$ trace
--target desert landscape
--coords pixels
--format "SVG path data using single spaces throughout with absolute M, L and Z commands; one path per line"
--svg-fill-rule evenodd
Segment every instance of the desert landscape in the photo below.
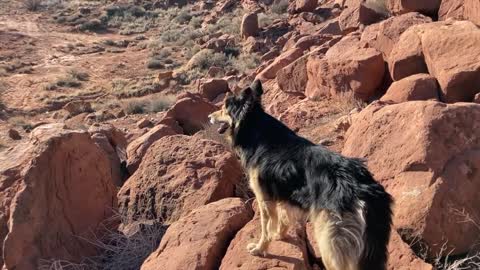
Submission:
M 309 140 L 347 156 L 363 158 L 377 181 L 394 197 L 394 219 L 389 248 L 388 270 L 441 270 L 480 269 L 480 68 L 480 0 L 127 0 L 0 0 L 0 243 L 0 265 L 7 270 L 215 270 L 247 270 L 270 269 L 310 270 L 324 269 L 309 223 L 291 229 L 287 240 L 271 242 L 266 257 L 251 256 L 245 246 L 259 237 L 260 225 L 255 200 L 237 156 L 215 126 L 208 124 L 208 115 L 221 107 L 227 92 L 237 93 L 257 78 L 264 86 L 263 105 L 266 111 Z

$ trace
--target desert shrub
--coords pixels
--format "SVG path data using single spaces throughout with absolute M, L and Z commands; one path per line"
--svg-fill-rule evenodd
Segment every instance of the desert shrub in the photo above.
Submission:
M 263 13 L 259 13 L 258 16 L 259 27 L 262 28 L 264 28 L 272 24 L 273 24 L 273 22 L 280 19 L 281 20 L 289 18 L 287 13 L 269 13 L 267 14 Z
M 165 67 L 161 60 L 160 60 L 156 58 L 151 58 L 147 63 L 147 68 L 152 69 L 161 69 Z
M 32 130 L 34 126 L 33 125 L 32 123 L 27 120 L 28 119 L 22 116 L 13 116 L 8 119 L 8 122 L 12 125 L 16 127 L 20 127 L 23 129 L 28 132 Z
M 353 110 L 356 109 L 363 109 L 367 104 L 363 101 L 357 98 L 353 92 L 354 91 L 348 91 L 346 92 L 337 93 L 337 94 L 331 98 L 330 103 L 330 104 L 335 110 L 343 115 L 347 114 Z
M 260 59 L 258 55 L 254 53 L 250 54 L 241 54 L 237 57 L 230 57 L 229 62 L 233 68 L 237 70 L 241 73 L 247 74 L 248 71 L 257 68 L 260 63 Z
M 32 11 L 38 11 L 41 6 L 42 0 L 24 0 L 23 3 L 24 6 L 27 10 Z
M 148 98 L 137 99 L 125 101 L 123 107 L 127 114 L 142 114 L 146 113 L 159 112 L 167 110 L 173 105 L 176 99 L 174 95 L 159 95 L 154 97 Z
M 371 8 L 380 14 L 381 14 L 386 17 L 390 16 L 389 15 L 389 12 L 387 7 L 386 4 L 386 0 L 367 0 L 365 3 L 366 6 Z
M 130 101 L 125 101 L 124 104 L 123 109 L 124 109 L 126 114 L 141 114 L 146 113 L 147 102 L 144 100 L 134 100 Z
M 78 29 L 82 31 L 88 31 L 97 32 L 105 30 L 106 26 L 105 23 L 98 19 L 93 19 L 88 21 L 87 21 L 79 25 Z
M 184 70 L 177 72 L 176 77 L 177 82 L 178 82 L 183 85 L 187 85 L 196 80 L 205 76 L 205 70 L 201 70 L 197 68 L 195 68 L 188 70 Z
M 197 68 L 201 70 L 206 70 L 212 66 L 223 67 L 224 67 L 229 64 L 228 63 L 228 58 L 225 54 L 221 53 L 217 53 L 212 50 L 202 50 L 195 54 L 189 62 L 189 63 L 193 68 Z
M 289 6 L 289 1 L 287 0 L 274 0 L 273 4 L 271 6 L 271 11 L 274 13 L 279 14 L 283 14 L 287 12 L 288 4 Z
M 153 98 L 150 102 L 150 104 L 149 108 L 150 112 L 159 112 L 168 110 L 175 102 L 177 98 L 173 95 L 163 95 Z
M 85 72 L 78 70 L 73 69 L 68 71 L 68 76 L 69 76 L 73 79 L 81 81 L 87 81 L 89 78 L 89 74 Z
M 182 10 L 181 10 L 177 16 L 176 15 L 175 21 L 180 24 L 184 24 L 189 23 L 192 18 L 192 17 L 188 11 L 184 9 Z
M 190 20 L 189 24 L 191 24 L 189 25 L 196 29 L 201 27 L 203 20 L 202 18 L 198 17 L 194 17 Z
M 236 35 L 240 32 L 240 28 L 242 17 L 244 13 L 243 9 L 238 8 L 233 11 L 234 12 L 226 13 L 224 16 L 220 17 L 216 23 L 208 25 L 206 29 L 206 32 L 211 33 L 221 32 L 225 34 L 229 34 Z

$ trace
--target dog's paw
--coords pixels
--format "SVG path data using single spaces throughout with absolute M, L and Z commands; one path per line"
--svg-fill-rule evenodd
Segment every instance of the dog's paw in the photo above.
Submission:
M 247 245 L 247 249 L 250 254 L 254 256 L 261 256 L 265 257 L 266 255 L 266 251 L 263 247 L 262 249 L 259 244 L 255 243 L 251 243 Z

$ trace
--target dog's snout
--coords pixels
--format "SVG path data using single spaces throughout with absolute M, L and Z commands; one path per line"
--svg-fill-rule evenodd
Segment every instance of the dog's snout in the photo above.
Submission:
M 210 115 L 208 115 L 209 122 L 212 124 L 215 124 L 215 120 L 213 116 L 212 115 L 211 113 Z

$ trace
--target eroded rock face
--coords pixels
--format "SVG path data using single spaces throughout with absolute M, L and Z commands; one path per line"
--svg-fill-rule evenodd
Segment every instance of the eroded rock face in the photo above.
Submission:
M 391 13 L 396 15 L 416 11 L 424 14 L 431 15 L 435 15 L 439 8 L 442 1 L 440 0 L 424 0 L 420 1 L 412 0 L 389 0 L 385 2 L 388 9 Z
M 410 75 L 418 73 L 429 73 L 437 79 L 440 85 L 441 91 L 441 100 L 449 103 L 463 101 L 472 101 L 475 94 L 479 92 L 478 85 L 480 85 L 480 45 L 480 29 L 472 23 L 467 21 L 449 21 L 447 22 L 439 22 L 417 25 L 411 27 L 401 35 L 399 42 L 394 46 L 389 61 L 389 68 L 393 79 L 398 80 Z
M 234 186 L 243 176 L 243 172 L 236 158 L 220 144 L 212 141 L 202 139 L 196 136 L 175 135 L 161 138 L 152 144 L 147 151 L 140 166 L 128 180 L 118 193 L 120 212 L 130 220 L 152 219 L 164 221 L 168 225 L 199 206 L 234 195 Z
M 60 259 L 77 262 L 85 257 L 95 255 L 96 248 L 81 238 L 91 238 L 93 232 L 101 238 L 101 224 L 111 217 L 117 206 L 111 162 L 108 156 L 85 131 L 67 130 L 60 123 L 41 126 L 32 131 L 30 142 L 20 145 L 8 154 L 0 158 L 0 181 L 3 187 L 2 192 L 1 241 L 5 236 L 3 255 L 6 268 L 23 270 L 38 269 L 41 259 Z
M 139 137 L 130 143 L 127 148 L 127 168 L 130 174 L 133 174 L 138 168 L 142 160 L 150 146 L 155 142 L 164 137 L 174 135 L 178 133 L 169 126 L 161 124 L 156 126 L 143 135 Z
M 415 100 L 439 100 L 439 90 L 437 80 L 429 74 L 416 74 L 395 82 L 389 87 L 386 93 L 382 96 L 381 101 L 390 101 L 396 103 L 398 103 Z
M 412 251 L 409 245 L 403 241 L 396 231 L 391 231 L 390 241 L 388 247 L 389 256 L 388 261 L 388 270 L 425 270 L 432 270 L 435 268 L 433 266 L 425 262 L 421 259 L 416 256 Z
M 439 20 L 446 20 L 450 18 L 458 20 L 468 20 L 480 26 L 480 2 L 475 0 L 442 0 L 438 13 Z
M 235 235 L 252 217 L 253 213 L 251 209 L 247 207 L 241 199 L 237 198 L 227 198 L 198 208 L 172 224 L 168 229 L 163 237 L 158 249 L 147 258 L 141 268 L 143 270 L 155 270 L 159 269 L 168 270 L 181 270 L 200 269 L 209 270 L 218 268 L 228 246 L 229 242 Z
M 240 33 L 241 31 L 241 36 L 246 39 L 247 38 L 251 36 L 255 36 L 258 34 L 259 30 L 258 21 L 258 17 L 256 13 L 248 13 L 244 15 L 242 19 L 241 28 Z
M 352 125 L 347 132 L 343 155 L 367 158 L 369 169 L 373 172 L 376 179 L 382 183 L 395 198 L 394 223 L 398 230 L 408 237 L 416 236 L 427 244 L 430 249 L 430 255 L 437 255 L 444 243 L 455 255 L 467 251 L 474 243 L 478 230 L 472 222 L 462 222 L 468 214 L 478 225 L 480 214 L 478 207 L 480 203 L 478 193 L 480 189 L 480 165 L 479 161 L 480 131 L 480 105 L 472 103 L 445 104 L 432 101 L 413 101 L 396 105 L 386 105 L 380 102 L 373 103 L 353 118 Z

